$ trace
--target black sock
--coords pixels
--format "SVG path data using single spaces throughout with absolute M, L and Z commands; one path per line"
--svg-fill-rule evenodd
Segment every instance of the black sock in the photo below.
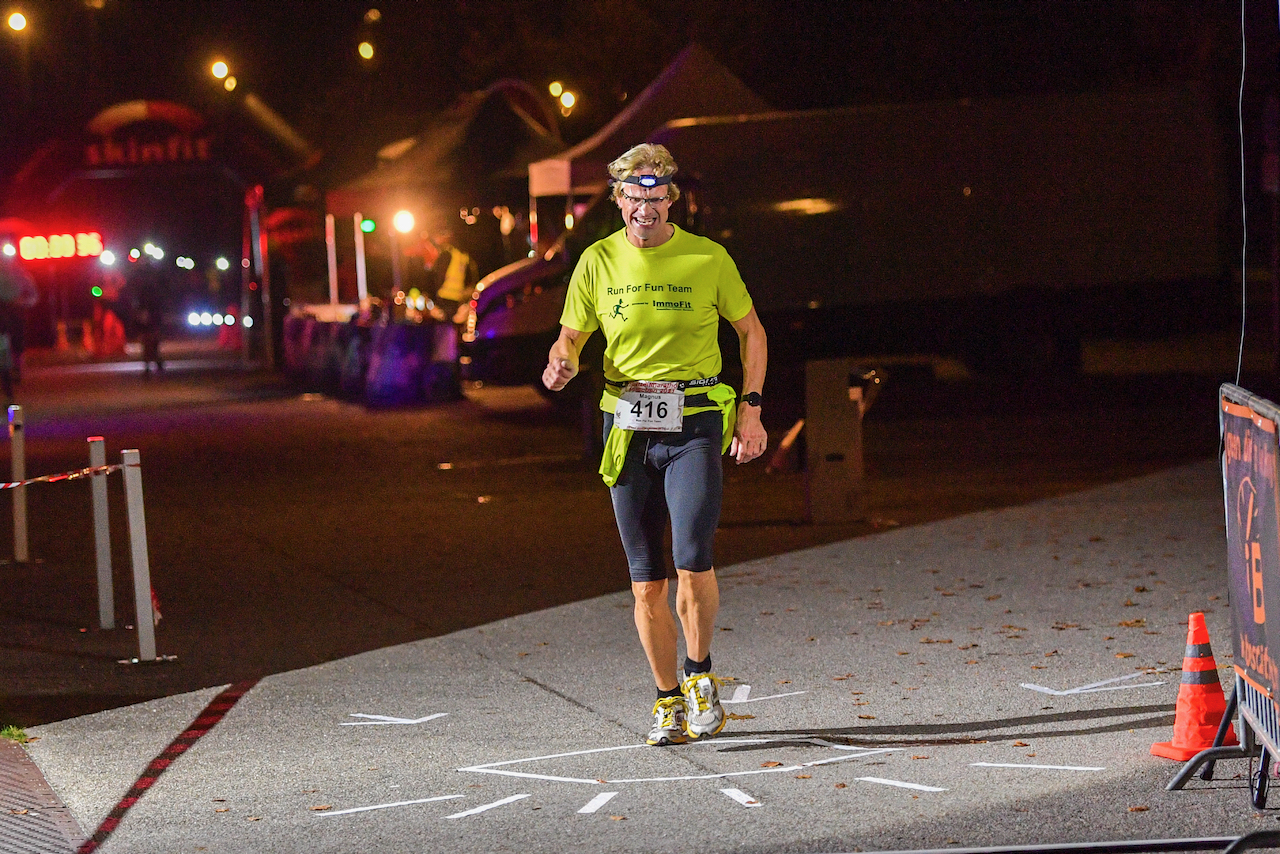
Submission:
M 684 667 L 684 671 L 687 677 L 696 674 L 711 672 L 711 658 L 709 654 L 702 662 L 696 662 L 686 656 Z
M 667 691 L 665 691 L 659 688 L 657 691 L 657 698 L 660 700 L 666 698 L 682 696 L 682 692 L 679 686 Z

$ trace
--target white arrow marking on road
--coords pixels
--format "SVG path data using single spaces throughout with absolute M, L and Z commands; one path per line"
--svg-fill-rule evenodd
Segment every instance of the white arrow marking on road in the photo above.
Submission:
M 738 789 L 734 788 L 725 788 L 720 790 L 724 794 L 734 800 L 746 807 L 757 807 L 762 806 L 760 802 Z
M 471 816 L 501 806 L 529 797 L 529 793 L 515 795 L 487 804 L 462 812 L 446 816 L 447 819 L 457 819 Z
M 1055 696 L 1059 696 L 1104 691 L 1123 690 L 1132 688 L 1151 687 L 1165 684 L 1164 681 L 1122 685 L 1113 684 L 1149 675 L 1143 672 L 1131 674 L 1060 691 L 1031 683 L 1022 683 L 1021 687 Z
M 722 704 L 736 704 L 766 700 L 798 695 L 808 693 L 805 691 L 797 691 L 759 697 L 753 698 L 749 698 L 751 687 L 750 685 L 740 685 L 735 687 L 734 693 L 732 697 L 728 699 L 722 700 Z
M 366 721 L 350 722 L 343 722 L 339 725 L 348 726 L 381 725 L 412 725 L 427 722 L 447 715 L 449 713 L 436 713 L 421 718 L 411 719 L 372 714 L 358 713 L 351 713 L 350 716 L 371 719 Z
M 947 791 L 947 789 L 875 777 L 859 777 L 858 780 L 861 781 L 902 788 L 928 792 L 940 792 Z
M 397 802 L 349 809 L 331 812 L 319 812 L 315 814 L 322 817 L 327 817 L 376 810 L 446 800 L 465 797 L 460 794 L 454 794 L 423 799 Z
M 1011 768 L 1074 771 L 1102 771 L 1107 769 L 1105 767 L 1079 766 L 1066 766 L 1048 765 L 1005 763 L 975 762 L 970 765 L 976 767 Z
M 847 752 L 843 755 L 794 765 L 701 775 L 668 777 L 617 779 L 606 780 L 568 777 L 508 770 L 499 767 L 548 760 L 635 749 L 648 750 L 648 744 L 641 744 L 591 749 L 489 763 L 459 768 L 461 772 L 483 773 L 557 782 L 581 783 L 590 785 L 652 782 L 667 782 L 724 778 L 728 777 L 796 771 L 806 768 L 902 750 L 904 748 L 870 748 L 850 747 L 831 744 L 820 738 L 808 739 L 813 743 Z M 768 744 L 770 739 L 721 737 L 713 740 L 716 747 L 731 744 Z
M 585 806 L 578 810 L 578 814 L 590 814 L 596 812 L 618 794 L 617 792 L 602 792 L 589 801 Z

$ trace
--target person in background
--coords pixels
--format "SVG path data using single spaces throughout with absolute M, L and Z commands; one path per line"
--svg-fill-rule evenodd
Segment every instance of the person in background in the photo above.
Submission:
M 33 279 L 14 258 L 0 253 L 0 385 L 7 399 L 12 400 L 14 386 L 21 381 L 23 352 L 25 348 L 25 312 L 38 302 L 38 292 Z
M 464 325 L 469 309 L 469 303 L 479 278 L 477 265 L 469 255 L 454 245 L 452 229 L 446 225 L 433 235 L 432 241 L 438 250 L 438 254 L 430 269 L 431 281 L 435 291 L 433 316 L 438 320 L 451 322 L 456 326 Z
M 142 356 L 144 364 L 144 375 L 150 377 L 152 363 L 158 372 L 164 372 L 164 364 L 160 352 L 161 336 L 167 281 L 156 260 L 148 257 L 140 262 L 131 279 L 130 286 L 132 301 L 134 330 L 142 347 Z

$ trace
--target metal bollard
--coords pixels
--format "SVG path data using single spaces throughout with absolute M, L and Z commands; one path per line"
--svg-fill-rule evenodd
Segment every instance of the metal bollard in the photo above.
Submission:
M 8 406 L 9 432 L 11 443 L 11 482 L 20 482 L 26 480 L 25 467 L 25 443 L 22 408 L 18 405 Z M 29 560 L 27 510 L 25 485 L 13 488 L 14 552 L 14 561 L 23 564 Z
M 91 477 L 91 491 L 97 574 L 100 626 L 104 629 L 114 629 L 114 595 L 108 509 L 108 473 L 99 473 Z M 96 436 L 87 438 L 89 446 L 89 465 L 97 469 L 106 465 L 105 438 Z
M 132 449 L 122 451 L 122 459 L 133 570 L 133 576 L 139 649 L 139 662 L 151 662 L 157 659 L 151 595 L 151 589 L 139 450 Z
M 804 422 L 807 444 L 805 479 L 807 520 L 812 523 L 848 522 L 866 518 L 862 431 L 862 419 L 878 392 L 883 380 L 881 373 L 861 366 L 853 359 L 812 360 L 806 363 L 806 409 Z

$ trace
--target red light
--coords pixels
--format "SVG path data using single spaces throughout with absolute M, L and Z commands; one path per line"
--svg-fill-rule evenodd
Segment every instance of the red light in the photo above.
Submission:
M 25 260 L 40 260 L 76 257 L 99 257 L 104 249 L 101 235 L 97 232 L 82 232 L 74 234 L 57 234 L 46 236 L 24 236 L 19 239 L 18 246 L 20 257 Z

